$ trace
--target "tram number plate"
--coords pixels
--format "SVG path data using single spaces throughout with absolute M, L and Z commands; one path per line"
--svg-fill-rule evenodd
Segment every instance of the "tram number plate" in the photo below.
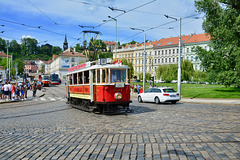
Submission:
M 115 86 L 117 88 L 123 88 L 124 87 L 124 83 L 116 83 Z

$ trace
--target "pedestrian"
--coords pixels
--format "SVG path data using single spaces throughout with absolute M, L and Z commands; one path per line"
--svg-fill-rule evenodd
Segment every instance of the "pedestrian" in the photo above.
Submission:
M 22 85 L 20 85 L 21 99 L 23 102 L 24 98 L 24 90 L 25 92 L 24 83 L 23 81 Z
M 12 96 L 12 100 L 15 100 L 16 92 L 16 88 L 13 82 L 12 84 L 11 88 L 12 86 L 11 90 Z
M 20 98 L 20 87 L 17 82 L 16 87 L 16 100 L 19 100 Z
M 28 83 L 28 91 L 30 89 L 31 85 L 29 81 L 28 81 L 27 85 Z
M 9 89 L 8 84 L 9 83 L 5 82 L 4 89 L 4 100 L 7 101 L 9 100 Z
M 9 95 L 9 100 L 13 99 L 12 98 L 12 94 L 11 89 L 12 89 L 12 85 L 9 81 L 8 84 L 9 91 L 8 93 Z
M 36 97 L 36 89 L 37 91 L 36 87 L 36 83 L 35 81 L 32 85 L 33 97 Z
M 28 87 L 26 82 L 24 85 L 24 97 L 25 101 L 27 99 L 27 95 Z

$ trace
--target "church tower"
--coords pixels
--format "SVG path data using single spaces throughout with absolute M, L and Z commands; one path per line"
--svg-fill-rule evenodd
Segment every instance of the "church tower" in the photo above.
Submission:
M 66 34 L 65 35 L 65 40 L 63 44 L 63 51 L 67 50 L 68 48 L 68 44 Z

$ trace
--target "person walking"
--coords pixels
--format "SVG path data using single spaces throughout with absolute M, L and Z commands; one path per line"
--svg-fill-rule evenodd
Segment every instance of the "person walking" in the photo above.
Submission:
M 9 89 L 8 84 L 9 83 L 5 82 L 4 89 L 4 100 L 7 101 L 9 100 Z
M 11 90 L 12 96 L 12 100 L 15 100 L 16 92 L 16 88 L 14 84 L 15 83 L 12 83 Z

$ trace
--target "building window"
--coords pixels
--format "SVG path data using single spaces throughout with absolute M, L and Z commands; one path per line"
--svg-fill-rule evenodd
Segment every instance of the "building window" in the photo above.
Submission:
M 169 63 L 171 63 L 171 58 L 169 58 Z
M 167 63 L 167 58 L 165 58 L 165 63 Z
M 162 50 L 162 56 L 164 54 L 164 50 Z
M 175 62 L 175 58 L 173 58 L 173 62 Z
M 173 54 L 175 54 L 175 49 L 173 49 Z
M 198 56 L 195 56 L 195 61 L 198 61 Z
M 137 64 L 137 60 L 135 60 L 135 64 Z
M 139 58 L 141 55 L 141 53 L 139 53 Z
M 169 54 L 171 54 L 171 50 L 169 50 Z
M 179 53 L 179 49 L 177 49 L 177 53 Z
M 75 58 L 72 58 L 72 62 L 75 62 Z
M 162 57 L 162 63 L 164 63 L 164 59 Z
M 193 56 L 191 56 L 191 61 L 193 61 Z
M 151 59 L 149 59 L 149 65 L 151 63 Z
M 167 50 L 165 50 L 165 54 L 167 54 Z
M 189 53 L 189 48 L 187 48 L 187 53 Z
M 158 51 L 158 55 L 160 56 L 160 51 Z
M 189 60 L 189 57 L 187 55 L 187 60 Z
M 158 63 L 160 63 L 160 59 L 158 59 Z

